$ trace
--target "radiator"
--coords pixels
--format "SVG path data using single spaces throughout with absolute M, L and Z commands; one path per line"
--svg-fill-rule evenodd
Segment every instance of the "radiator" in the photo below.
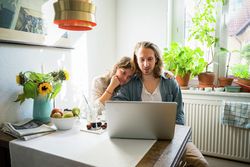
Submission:
M 250 130 L 248 129 L 238 128 L 221 124 L 221 115 L 222 101 L 210 100 L 184 99 L 185 124 L 192 127 L 192 139 L 193 143 L 197 146 L 204 155 L 208 155 L 218 157 L 246 162 L 250 162 Z

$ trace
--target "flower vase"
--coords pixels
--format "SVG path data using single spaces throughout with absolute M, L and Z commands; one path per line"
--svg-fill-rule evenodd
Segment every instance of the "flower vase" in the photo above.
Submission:
M 33 119 L 36 120 L 40 121 L 44 123 L 49 123 L 50 121 L 50 115 L 52 108 L 52 100 L 49 99 L 45 96 L 39 96 L 35 98 L 34 97 L 33 110 Z

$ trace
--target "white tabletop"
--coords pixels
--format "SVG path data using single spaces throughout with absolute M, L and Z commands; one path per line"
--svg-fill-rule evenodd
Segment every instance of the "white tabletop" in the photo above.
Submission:
M 96 134 L 80 131 L 80 126 L 84 125 L 76 125 L 73 129 L 65 131 L 58 131 L 54 133 L 34 139 L 28 141 L 14 140 L 10 142 L 10 146 L 11 162 L 12 167 L 18 167 L 22 166 L 29 167 L 44 167 L 49 166 L 58 167 L 93 166 L 135 166 L 143 157 L 152 146 L 155 142 L 155 140 L 144 140 L 122 139 L 109 139 L 107 132 L 100 134 Z

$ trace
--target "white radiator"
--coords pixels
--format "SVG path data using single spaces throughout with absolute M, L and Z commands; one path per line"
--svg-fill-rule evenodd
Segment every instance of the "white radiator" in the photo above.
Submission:
M 215 101 L 217 100 L 206 100 L 188 99 L 184 99 L 185 124 L 192 127 L 192 140 L 195 145 L 199 148 L 204 155 L 208 155 L 230 159 L 246 162 L 250 162 L 250 130 L 248 129 L 238 128 L 221 124 L 221 114 L 222 100 Z

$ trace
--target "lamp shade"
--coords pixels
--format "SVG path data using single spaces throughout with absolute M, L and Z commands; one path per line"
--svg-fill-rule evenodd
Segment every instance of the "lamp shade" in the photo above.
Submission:
M 92 30 L 93 27 L 96 26 L 95 19 L 95 9 L 96 11 L 95 5 L 91 3 L 91 0 L 58 0 L 58 1 L 54 3 L 54 7 L 55 13 L 54 23 L 58 25 L 58 27 L 63 29 L 77 31 L 83 31 Z

